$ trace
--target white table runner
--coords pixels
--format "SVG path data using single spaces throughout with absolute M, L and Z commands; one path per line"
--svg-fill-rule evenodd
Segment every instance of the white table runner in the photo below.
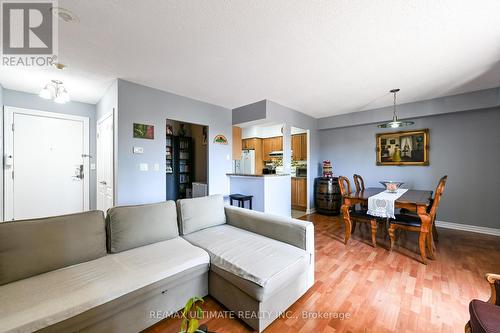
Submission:
M 389 192 L 386 190 L 368 198 L 368 209 L 367 214 L 378 217 L 385 218 L 395 218 L 394 212 L 395 210 L 395 201 L 405 193 L 409 189 L 398 189 L 395 193 Z

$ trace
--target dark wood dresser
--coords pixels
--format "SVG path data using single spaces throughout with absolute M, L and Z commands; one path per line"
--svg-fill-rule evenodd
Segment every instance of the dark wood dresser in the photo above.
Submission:
M 320 177 L 315 179 L 314 188 L 314 196 L 315 206 L 316 212 L 320 214 L 331 215 L 338 215 L 340 212 L 341 202 L 341 198 L 340 189 L 338 183 L 338 178 L 336 177 L 330 178 Z

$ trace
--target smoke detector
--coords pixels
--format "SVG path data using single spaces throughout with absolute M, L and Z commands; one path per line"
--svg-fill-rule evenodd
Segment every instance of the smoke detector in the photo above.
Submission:
M 80 21 L 78 17 L 73 13 L 67 9 L 60 7 L 53 7 L 52 9 L 52 13 L 57 17 L 63 21 L 67 23 L 77 23 Z

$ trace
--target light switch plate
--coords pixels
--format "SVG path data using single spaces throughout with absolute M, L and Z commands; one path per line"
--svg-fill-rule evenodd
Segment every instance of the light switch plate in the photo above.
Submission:
M 160 171 L 160 164 L 159 163 L 155 163 L 154 166 L 154 171 Z
M 140 171 L 148 171 L 148 164 L 146 163 L 140 163 L 139 166 Z
M 133 147 L 133 153 L 136 154 L 143 154 L 143 147 Z

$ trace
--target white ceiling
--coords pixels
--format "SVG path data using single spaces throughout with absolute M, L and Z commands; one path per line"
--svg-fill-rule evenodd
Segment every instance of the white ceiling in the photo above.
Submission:
M 96 103 L 114 78 L 120 78 L 231 108 L 264 99 L 269 99 L 316 117 L 366 110 L 391 104 L 390 88 L 402 88 L 399 98 L 401 103 L 500 86 L 500 0 L 314 0 L 220 0 L 216 1 L 186 0 L 105 0 L 93 1 L 59 0 L 59 6 L 72 10 L 81 20 L 76 24 L 59 23 L 59 60 L 70 67 L 61 74 L 53 70 L 0 68 L 0 83 L 6 88 L 36 92 L 50 79 L 58 77 L 65 82 L 74 100 Z

